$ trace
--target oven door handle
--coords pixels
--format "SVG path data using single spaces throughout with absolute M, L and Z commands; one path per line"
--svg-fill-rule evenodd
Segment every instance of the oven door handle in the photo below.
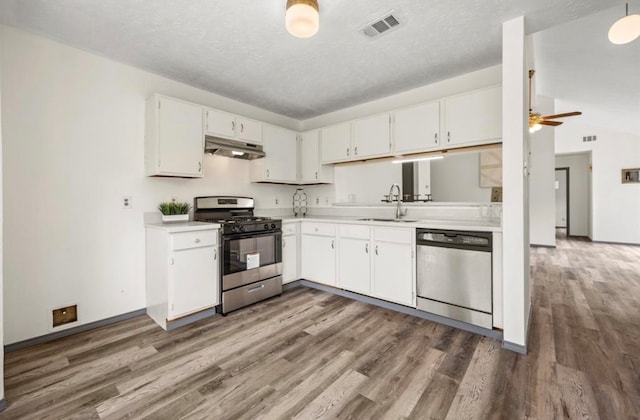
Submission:
M 272 236 L 282 236 L 282 231 L 281 230 L 277 231 L 273 231 L 257 233 L 253 232 L 231 236 L 227 236 L 223 235 L 223 241 L 230 241 L 240 239 L 254 238 Z

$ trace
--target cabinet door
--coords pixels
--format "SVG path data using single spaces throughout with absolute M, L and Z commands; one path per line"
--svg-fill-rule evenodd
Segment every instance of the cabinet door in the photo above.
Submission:
M 202 108 L 196 105 L 191 104 L 166 98 L 159 98 L 159 122 L 158 126 L 159 156 L 159 168 L 161 173 L 194 176 L 202 176 L 202 166 L 204 137 L 203 136 Z
M 351 291 L 368 295 L 371 294 L 370 275 L 371 272 L 370 267 L 371 263 L 370 256 L 370 240 L 347 238 L 340 238 L 338 246 L 338 273 L 337 286 L 345 289 Z
M 443 147 L 447 145 L 456 145 L 472 143 L 501 141 L 502 135 L 502 87 L 495 87 L 449 98 L 444 100 L 445 124 L 444 137 L 441 143 Z
M 351 157 L 351 123 L 344 123 L 320 129 L 321 131 L 322 143 L 322 163 L 329 163 L 349 160 Z
M 264 131 L 264 151 L 266 155 L 263 159 L 264 169 L 264 180 L 269 181 L 292 182 L 297 182 L 297 133 L 277 126 L 265 125 L 263 129 Z
M 386 300 L 405 305 L 415 307 L 413 292 L 414 288 L 414 270 L 413 245 L 383 242 L 374 242 L 373 269 L 373 293 L 375 297 Z
M 248 142 L 261 144 L 263 142 L 262 135 L 262 124 L 258 121 L 253 120 L 246 118 L 238 116 L 236 119 L 236 131 L 238 139 Z
M 291 235 L 289 236 L 283 236 L 282 241 L 283 252 L 282 254 L 283 272 L 282 276 L 283 284 L 289 283 L 298 279 L 297 270 L 298 266 L 297 261 L 297 239 L 296 235 Z
M 394 112 L 394 121 L 393 125 L 394 141 L 393 151 L 397 152 L 416 152 L 425 151 L 438 148 L 439 144 L 440 112 L 440 102 L 431 102 L 408 108 L 401 109 Z
M 301 252 L 301 277 L 304 279 L 333 286 L 336 286 L 335 253 L 335 237 L 308 235 L 302 235 Z
M 318 182 L 320 176 L 319 169 L 320 157 L 319 130 L 316 130 L 303 133 L 301 134 L 300 150 L 301 182 L 310 183 Z
M 172 253 L 169 269 L 169 302 L 168 319 L 172 319 L 218 305 L 220 301 L 219 293 L 218 252 L 216 247 L 201 247 L 176 251 Z
M 236 132 L 236 119 L 235 115 L 224 112 L 211 109 L 205 111 L 206 121 L 206 134 L 228 138 L 235 138 Z
M 390 113 L 386 113 L 370 117 L 358 120 L 353 123 L 353 150 L 352 159 L 359 159 L 357 158 L 388 154 L 391 150 L 390 143 Z

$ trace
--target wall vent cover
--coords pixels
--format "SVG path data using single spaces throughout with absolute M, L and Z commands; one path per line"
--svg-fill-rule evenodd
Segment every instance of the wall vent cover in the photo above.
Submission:
M 387 33 L 401 25 L 398 18 L 393 14 L 395 12 L 391 11 L 381 17 L 359 29 L 362 34 L 369 38 L 375 38 L 383 34 Z
M 583 142 L 592 142 L 597 140 L 597 136 L 596 135 L 592 135 L 590 136 L 583 136 Z

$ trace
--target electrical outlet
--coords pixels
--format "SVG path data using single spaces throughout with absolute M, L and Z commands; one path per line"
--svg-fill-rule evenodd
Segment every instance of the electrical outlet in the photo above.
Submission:
M 132 207 L 132 200 L 131 196 L 123 196 L 122 201 L 122 207 L 125 209 L 131 209 Z
M 279 199 L 277 198 L 275 198 L 275 205 L 279 205 Z
M 171 196 L 171 201 L 173 202 L 177 202 L 177 196 Z

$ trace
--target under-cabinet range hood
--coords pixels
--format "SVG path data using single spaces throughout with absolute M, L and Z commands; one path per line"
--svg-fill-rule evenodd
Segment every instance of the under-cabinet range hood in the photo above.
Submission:
M 266 157 L 261 145 L 257 145 L 234 140 L 225 139 L 211 136 L 205 136 L 205 153 L 213 154 L 221 156 L 250 160 Z

